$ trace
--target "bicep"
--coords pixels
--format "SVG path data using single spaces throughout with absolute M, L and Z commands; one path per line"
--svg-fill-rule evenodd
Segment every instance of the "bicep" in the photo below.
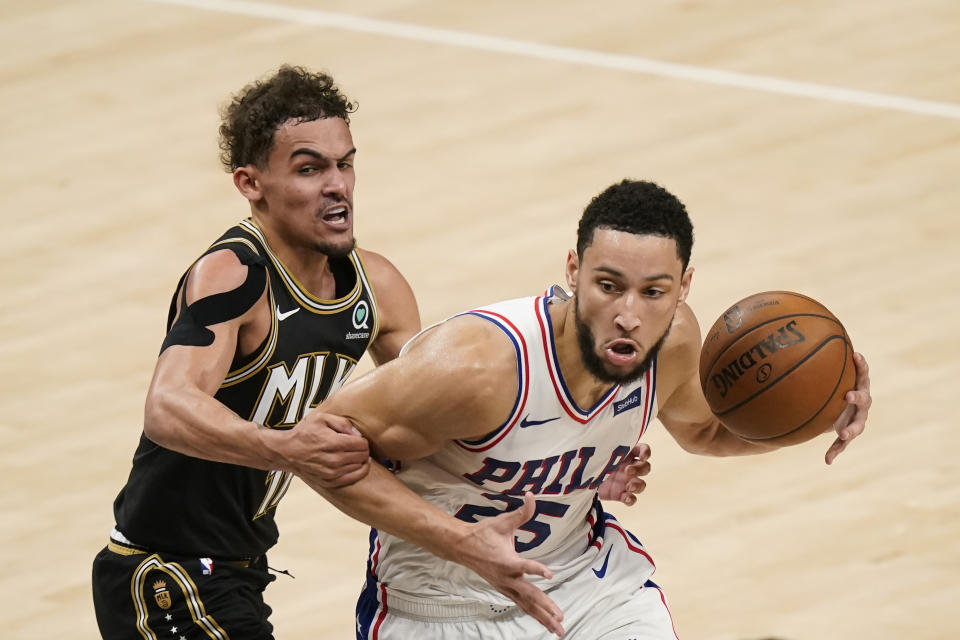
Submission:
M 674 439 L 687 451 L 699 449 L 703 440 L 718 421 L 710 410 L 702 391 L 699 380 L 700 330 L 695 317 L 689 307 L 683 304 L 658 363 L 657 397 L 659 409 L 658 418 Z
M 679 384 L 668 397 L 661 402 L 658 397 L 659 410 L 658 419 L 677 442 L 687 451 L 699 450 L 699 444 L 718 421 L 710 410 L 700 388 L 698 377 L 688 378 Z
M 516 368 L 512 352 L 506 353 L 506 339 L 490 332 L 489 328 L 458 320 L 450 322 L 463 330 L 442 325 L 425 334 L 403 357 L 390 361 L 345 386 L 321 406 L 320 410 L 348 417 L 369 440 L 376 453 L 395 459 L 414 459 L 429 455 L 451 440 L 477 438 L 497 428 L 509 414 L 516 395 Z
M 241 329 L 249 325 L 259 307 L 265 304 L 267 293 L 265 271 L 261 266 L 243 266 L 231 252 L 220 252 L 206 256 L 197 262 L 188 274 L 177 296 L 177 311 L 165 338 L 155 372 L 153 383 L 168 387 L 185 385 L 194 386 L 211 395 L 216 392 L 228 372 L 236 353 Z

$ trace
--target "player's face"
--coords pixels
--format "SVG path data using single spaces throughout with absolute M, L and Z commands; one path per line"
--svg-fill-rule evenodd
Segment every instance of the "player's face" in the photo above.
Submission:
M 568 283 L 575 294 L 575 317 L 583 364 L 593 376 L 605 382 L 624 383 L 636 379 L 649 369 L 670 328 L 679 302 L 685 299 L 688 292 L 692 271 L 684 273 L 674 240 L 660 236 L 635 234 L 607 229 L 597 229 L 582 257 L 571 252 L 567 264 Z
M 277 130 L 266 167 L 259 172 L 262 197 L 262 207 L 287 242 L 296 246 L 307 246 L 331 256 L 344 256 L 354 248 L 353 221 L 354 158 L 356 152 L 348 125 L 343 119 L 335 117 L 300 123 L 288 122 Z

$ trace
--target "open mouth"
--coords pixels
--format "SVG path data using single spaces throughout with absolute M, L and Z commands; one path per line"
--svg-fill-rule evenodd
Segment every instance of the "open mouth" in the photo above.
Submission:
M 329 209 L 323 214 L 322 219 L 327 225 L 342 227 L 347 224 L 349 219 L 349 213 L 348 209 L 345 205 L 341 205 Z
M 628 364 L 634 361 L 638 356 L 638 350 L 635 344 L 629 341 L 618 340 L 608 345 L 605 351 L 608 359 L 613 363 L 619 365 Z

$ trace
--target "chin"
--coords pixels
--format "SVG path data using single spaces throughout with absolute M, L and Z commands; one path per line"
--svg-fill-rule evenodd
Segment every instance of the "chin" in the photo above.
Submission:
M 351 251 L 355 248 L 356 244 L 355 238 L 352 237 L 348 240 L 337 242 L 318 242 L 315 246 L 315 250 L 326 255 L 331 258 L 343 258 L 349 255 Z

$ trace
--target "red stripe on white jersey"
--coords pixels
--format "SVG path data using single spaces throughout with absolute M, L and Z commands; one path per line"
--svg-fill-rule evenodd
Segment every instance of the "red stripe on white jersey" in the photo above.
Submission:
M 520 347 L 518 355 L 521 367 L 519 367 L 521 378 L 518 382 L 520 387 L 520 399 L 514 411 L 501 428 L 496 438 L 489 442 L 484 442 L 477 444 L 471 444 L 462 440 L 455 441 L 458 446 L 472 452 L 481 452 L 490 449 L 502 440 L 513 428 L 521 416 L 526 403 L 529 391 L 529 358 L 526 342 L 521 332 L 511 321 L 501 314 L 481 309 L 477 309 L 469 312 L 476 315 L 493 317 L 510 329 L 512 336 Z
M 552 383 L 558 399 L 566 412 L 572 419 L 582 424 L 586 424 L 606 407 L 613 400 L 620 388 L 619 384 L 612 387 L 593 409 L 588 412 L 582 411 L 569 395 L 560 373 L 557 368 L 554 356 L 553 338 L 552 331 L 546 330 L 549 323 L 544 317 L 547 312 L 543 307 L 543 297 L 538 297 L 534 301 L 536 315 L 540 328 L 545 358 L 547 363 Z

